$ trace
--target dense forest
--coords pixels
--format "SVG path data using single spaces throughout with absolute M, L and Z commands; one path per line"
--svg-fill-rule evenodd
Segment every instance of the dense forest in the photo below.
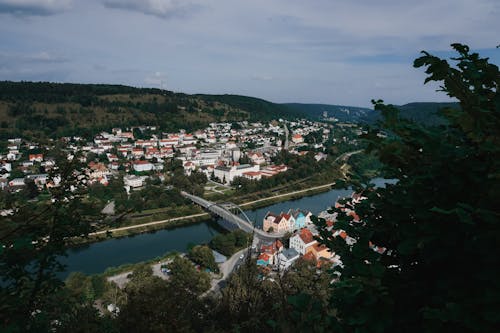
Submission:
M 239 96 L 231 96 L 189 95 L 156 89 L 136 88 L 118 85 L 80 84 L 64 84 L 41 82 L 14 82 L 2 81 L 0 85 L 0 139 L 14 136 L 35 137 L 47 136 L 52 138 L 71 135 L 90 136 L 103 130 L 108 130 L 113 127 L 121 127 L 147 125 L 154 125 L 165 131 L 176 131 L 182 128 L 189 131 L 206 127 L 210 122 L 229 121 L 259 121 L 280 118 L 292 118 L 305 116 L 299 112 L 290 110 L 281 105 L 254 98 Z

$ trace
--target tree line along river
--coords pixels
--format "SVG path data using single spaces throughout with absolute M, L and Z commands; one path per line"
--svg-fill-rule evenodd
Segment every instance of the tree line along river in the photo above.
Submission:
M 129 263 L 135 263 L 152 259 L 172 251 L 185 252 L 190 245 L 207 243 L 222 230 L 215 221 L 211 220 L 205 222 L 167 229 L 120 238 L 114 238 L 100 242 L 83 245 L 76 248 L 69 249 L 66 257 L 60 261 L 68 266 L 62 277 L 65 278 L 70 272 L 77 271 L 87 274 L 96 274 L 104 272 L 106 268 L 118 266 Z M 340 198 L 351 195 L 352 190 L 335 190 L 278 203 L 265 207 L 253 210 L 244 211 L 250 219 L 256 221 L 256 225 L 261 227 L 264 216 L 269 211 L 276 213 L 285 212 L 291 209 L 299 209 L 311 211 L 314 215 L 330 207 Z M 385 183 L 394 181 L 377 178 L 372 181 L 379 187 Z

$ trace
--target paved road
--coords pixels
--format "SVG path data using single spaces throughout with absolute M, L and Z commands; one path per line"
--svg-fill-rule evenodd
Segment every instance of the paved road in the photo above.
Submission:
M 181 220 L 198 217 L 205 216 L 209 216 L 209 214 L 207 213 L 200 213 L 196 214 L 185 216 L 174 218 L 156 221 L 141 224 L 124 227 L 117 228 L 100 231 L 88 234 L 90 235 L 88 236 L 94 236 L 107 233 L 107 232 L 111 232 L 122 231 L 133 229 L 144 227 L 161 224 Z
M 241 207 L 268 200 L 282 197 L 289 196 L 306 192 L 323 188 L 330 187 L 336 184 L 333 182 L 331 183 L 330 183 L 313 187 L 301 190 L 299 190 L 282 194 L 272 196 L 247 202 L 238 205 Z
M 348 152 L 341 155 L 336 158 L 335 161 L 336 163 L 339 160 L 347 161 L 347 158 L 348 160 L 350 156 L 360 153 L 364 151 L 363 149 L 355 151 L 351 152 Z
M 219 265 L 220 273 L 222 276 L 218 279 L 211 279 L 211 287 L 205 294 L 212 292 L 217 292 L 221 289 L 219 283 L 227 279 L 233 271 L 237 265 L 242 263 L 246 259 L 239 259 L 242 254 L 246 256 L 248 251 L 248 247 L 237 252 L 226 261 Z

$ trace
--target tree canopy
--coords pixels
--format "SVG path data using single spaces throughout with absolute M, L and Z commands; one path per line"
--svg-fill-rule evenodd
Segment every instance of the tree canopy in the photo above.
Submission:
M 446 108 L 441 111 L 449 124 L 433 127 L 423 127 L 400 117 L 397 108 L 379 101 L 374 102 L 376 109 L 381 111 L 384 118 L 379 128 L 371 129 L 365 138 L 369 143 L 369 150 L 377 155 L 384 166 L 385 176 L 399 180 L 396 184 L 377 189 L 369 185 L 358 188 L 368 198 L 354 207 L 362 222 L 356 222 L 337 208 L 340 217 L 334 228 L 344 230 L 358 242 L 349 247 L 341 238 L 335 238 L 327 229 L 324 221 L 316 221 L 321 228 L 321 239 L 342 258 L 343 266 L 336 269 L 341 275 L 332 292 L 331 305 L 338 311 L 331 325 L 336 331 L 345 332 L 363 331 L 372 332 L 436 332 L 449 331 L 472 332 L 492 332 L 500 326 L 500 291 L 496 271 L 500 263 L 496 250 L 500 240 L 499 216 L 500 198 L 500 95 L 498 91 L 500 80 L 498 67 L 476 53 L 471 53 L 466 45 L 452 44 L 459 56 L 452 58 L 455 66 L 426 52 L 413 63 L 415 67 L 425 67 L 428 76 L 425 82 L 436 81 L 441 83 L 440 90 L 459 101 L 461 108 Z M 389 135 L 379 135 L 382 129 Z M 353 204 L 351 199 L 344 204 Z

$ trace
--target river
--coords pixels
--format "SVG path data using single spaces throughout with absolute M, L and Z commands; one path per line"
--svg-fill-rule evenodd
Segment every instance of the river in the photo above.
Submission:
M 148 260 L 173 251 L 185 252 L 191 244 L 200 244 L 207 243 L 221 230 L 213 220 L 194 224 L 121 238 L 115 238 L 74 248 L 68 250 L 67 256 L 60 261 L 67 265 L 66 272 L 60 276 L 65 278 L 69 272 L 78 271 L 88 274 L 95 274 L 104 272 L 106 268 L 131 263 L 135 263 Z M 296 208 L 311 211 L 314 215 L 332 206 L 337 199 L 350 195 L 353 190 L 330 190 L 330 191 L 294 200 L 285 201 L 258 209 L 244 211 L 249 218 L 256 221 L 256 225 L 262 225 L 263 218 L 268 211 L 278 213 Z M 386 181 L 382 179 L 374 179 L 373 182 L 380 186 Z

